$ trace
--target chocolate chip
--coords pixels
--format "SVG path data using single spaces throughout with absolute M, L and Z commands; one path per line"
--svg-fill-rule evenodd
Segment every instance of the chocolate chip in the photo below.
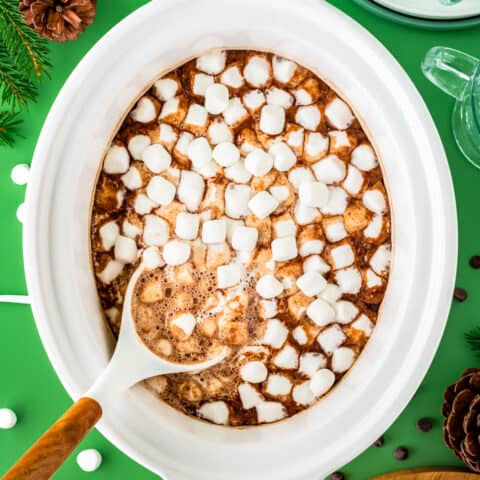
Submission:
M 345 478 L 344 474 L 340 472 L 335 472 L 330 476 L 331 480 L 344 480 Z
M 377 448 L 383 447 L 385 442 L 384 436 L 382 434 L 373 444 L 373 446 Z
M 422 418 L 418 420 L 416 425 L 418 430 L 422 432 L 429 432 L 432 428 L 432 421 L 428 418 Z
M 395 449 L 394 454 L 394 458 L 400 461 L 406 460 L 408 457 L 409 453 L 406 447 L 399 447 Z
M 466 300 L 468 296 L 468 294 L 466 290 L 462 288 L 458 288 L 457 286 L 454 291 L 454 297 L 457 301 L 462 302 Z
M 480 267 L 480 256 L 472 256 L 470 259 L 469 263 L 472 268 L 475 269 L 479 269 Z

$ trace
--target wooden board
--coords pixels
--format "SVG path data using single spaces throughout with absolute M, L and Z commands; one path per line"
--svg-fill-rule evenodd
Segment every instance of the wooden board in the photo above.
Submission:
M 445 467 L 432 467 L 430 468 L 419 468 L 403 470 L 378 476 L 370 479 L 371 480 L 480 480 L 480 475 L 465 470 Z

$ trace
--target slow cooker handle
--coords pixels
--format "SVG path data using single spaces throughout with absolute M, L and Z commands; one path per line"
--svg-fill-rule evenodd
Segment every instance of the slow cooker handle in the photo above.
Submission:
M 101 418 L 102 412 L 101 407 L 97 401 L 88 397 L 82 397 L 59 418 L 32 446 L 2 478 L 2 480 L 46 480 L 51 478 L 82 440 Z

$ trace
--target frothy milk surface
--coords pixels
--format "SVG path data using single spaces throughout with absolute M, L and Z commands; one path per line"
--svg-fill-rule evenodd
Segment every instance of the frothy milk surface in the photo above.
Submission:
M 106 153 L 95 192 L 91 230 L 93 261 L 101 303 L 113 332 L 118 335 L 123 300 L 129 278 L 141 260 L 146 268 L 136 285 L 132 306 L 138 334 L 151 351 L 169 360 L 190 363 L 204 360 L 225 346 L 230 353 L 224 362 L 200 373 L 178 374 L 148 379 L 145 385 L 164 401 L 188 415 L 214 423 L 235 426 L 276 422 L 309 407 L 324 396 L 353 365 L 374 329 L 388 279 L 390 260 L 390 210 L 376 153 L 349 105 L 314 73 L 289 60 L 267 53 L 252 51 L 214 51 L 193 60 L 158 79 L 129 112 Z

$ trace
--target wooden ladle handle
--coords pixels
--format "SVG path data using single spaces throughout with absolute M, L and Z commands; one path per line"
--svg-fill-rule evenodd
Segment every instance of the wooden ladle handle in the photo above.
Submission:
M 88 397 L 81 398 L 60 417 L 32 446 L 2 478 L 2 480 L 45 480 L 50 479 L 82 440 L 99 420 L 102 414 L 102 409 L 97 401 Z

